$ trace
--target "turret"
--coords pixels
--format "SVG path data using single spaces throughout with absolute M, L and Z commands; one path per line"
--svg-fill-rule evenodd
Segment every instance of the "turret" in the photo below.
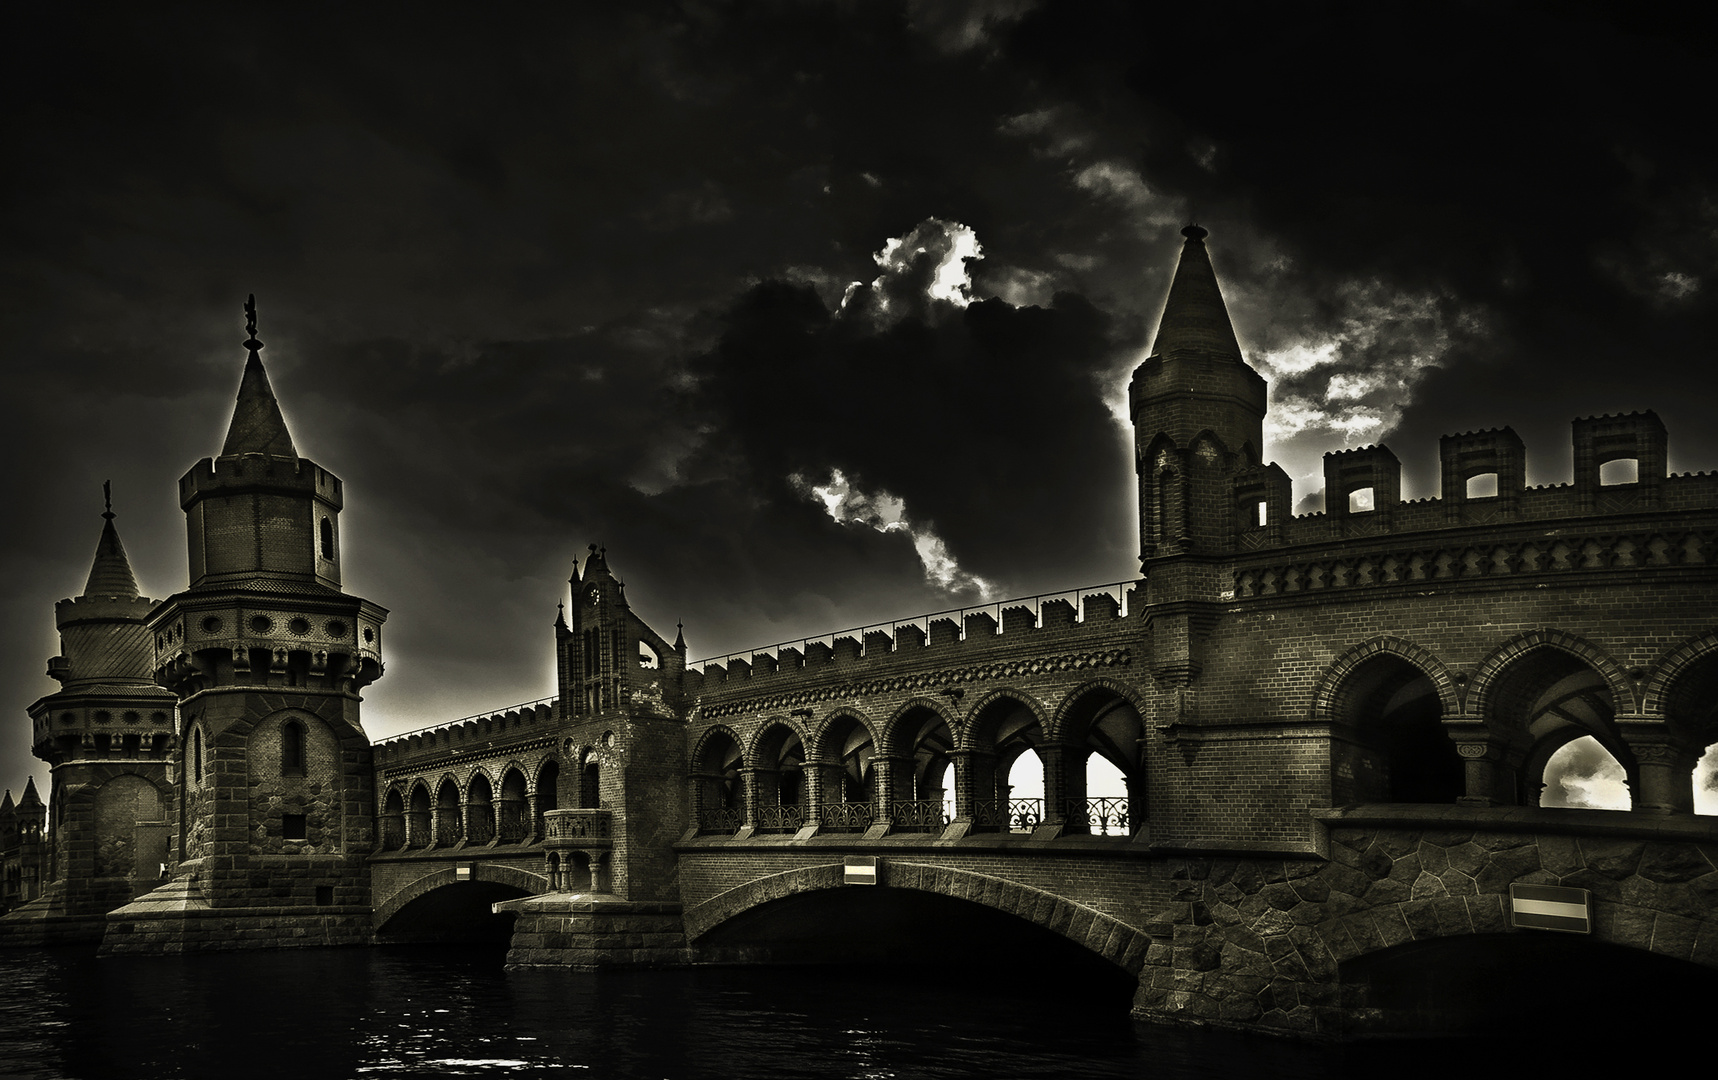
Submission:
M 48 660 L 46 673 L 61 684 L 61 690 L 31 705 L 34 754 L 55 766 L 75 760 L 103 760 L 113 757 L 163 757 L 172 739 L 173 695 L 157 686 L 151 676 L 153 652 L 146 620 L 156 601 L 142 595 L 114 522 L 110 487 L 104 485 L 104 523 L 82 595 L 55 604 L 55 617 L 61 643 L 60 654 Z
M 362 859 L 375 845 L 372 751 L 359 719 L 360 690 L 382 674 L 381 635 L 386 610 L 341 591 L 339 514 L 344 498 L 340 479 L 298 453 L 261 360 L 254 297 L 246 305 L 248 355 L 221 455 L 198 462 L 180 482 L 190 555 L 189 588 L 162 602 L 149 617 L 156 680 L 179 696 L 181 723 L 177 768 L 182 809 L 172 822 L 170 863 L 181 867 L 175 889 L 193 885 L 212 907 L 243 910 L 265 904 L 282 935 L 313 924 L 330 944 L 366 939 L 369 886 Z M 170 919 L 146 932 L 165 935 L 187 947 L 213 930 L 201 922 Z M 269 860 L 287 860 L 267 895 L 254 891 L 254 873 Z M 103 949 L 126 951 L 150 946 L 110 930 Z
M 1142 563 L 1161 556 L 1222 551 L 1237 528 L 1230 476 L 1261 463 L 1262 423 L 1266 408 L 1266 383 L 1243 359 L 1204 242 L 1207 232 L 1194 224 L 1181 230 L 1185 240 L 1150 357 L 1136 370 L 1128 395 L 1136 436 L 1136 461 L 1139 477 Z
M 380 676 L 383 609 L 341 592 L 339 513 L 344 502 L 341 479 L 298 454 L 261 359 L 253 296 L 246 306 L 249 353 L 220 457 L 200 461 L 180 481 L 181 504 L 187 516 L 190 588 L 160 609 L 151 622 L 157 652 L 156 679 L 185 697 L 219 684 L 313 687 L 353 693 Z

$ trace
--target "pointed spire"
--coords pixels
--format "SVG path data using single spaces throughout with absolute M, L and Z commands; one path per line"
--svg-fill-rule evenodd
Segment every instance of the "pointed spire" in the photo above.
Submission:
M 1181 231 L 1186 240 L 1168 296 L 1151 356 L 1190 352 L 1230 358 L 1240 362 L 1243 358 L 1203 241 L 1208 234 L 1204 228 L 1190 224 Z
M 113 522 L 115 516 L 111 509 L 111 481 L 104 482 L 105 511 L 102 515 L 105 521 L 88 578 L 82 596 L 120 597 L 134 599 L 139 596 L 138 586 L 126 553 Z
M 263 343 L 256 338 L 256 315 L 254 293 L 245 304 L 248 338 L 244 343 L 249 352 L 234 411 L 221 456 L 254 453 L 285 457 L 297 457 L 296 451 L 259 356 Z
M 683 654 L 686 648 L 683 631 L 683 623 L 677 621 L 677 636 L 674 645 L 675 650 Z
M 42 804 L 32 775 L 28 778 L 25 790 L 17 805 L 21 808 L 31 806 L 38 806 Z

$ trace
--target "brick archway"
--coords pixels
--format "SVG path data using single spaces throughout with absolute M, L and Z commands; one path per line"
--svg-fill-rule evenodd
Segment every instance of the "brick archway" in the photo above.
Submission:
M 1492 703 L 1493 693 L 1501 676 L 1527 654 L 1540 649 L 1550 649 L 1562 652 L 1589 667 L 1597 674 L 1611 694 L 1617 714 L 1633 712 L 1636 707 L 1636 693 L 1618 664 L 1605 652 L 1579 636 L 1558 629 L 1540 628 L 1519 634 L 1500 645 L 1480 665 L 1465 696 L 1465 714 L 1484 720 Z
M 1017 917 L 1058 934 L 1135 976 L 1140 972 L 1151 939 L 1145 932 L 1089 907 L 1039 889 L 992 876 L 926 864 L 891 859 L 879 868 L 882 885 L 927 892 L 976 903 Z M 770 902 L 801 894 L 843 888 L 844 866 L 834 863 L 795 869 L 763 877 L 728 890 L 689 909 L 684 917 L 688 943 L 747 911 Z
M 1350 675 L 1362 664 L 1380 655 L 1394 656 L 1418 669 L 1432 683 L 1445 716 L 1457 714 L 1461 708 L 1460 696 L 1445 666 L 1435 655 L 1417 644 L 1395 637 L 1379 636 L 1350 648 L 1327 667 L 1316 685 L 1312 698 L 1311 719 L 1326 722 L 1337 722 L 1342 711 L 1343 699 Z
M 372 919 L 372 925 L 378 932 L 408 904 L 437 889 L 460 883 L 455 865 L 448 864 L 413 881 L 376 906 Z M 550 891 L 550 884 L 546 876 L 504 865 L 491 865 L 480 862 L 473 864 L 471 876 L 466 882 L 481 881 L 510 886 L 524 890 L 527 895 L 536 895 Z

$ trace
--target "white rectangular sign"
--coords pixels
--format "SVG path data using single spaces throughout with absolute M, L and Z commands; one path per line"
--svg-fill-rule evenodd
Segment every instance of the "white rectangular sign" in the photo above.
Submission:
M 846 857 L 844 864 L 844 885 L 877 885 L 877 867 L 878 861 L 876 857 Z
M 1586 934 L 1591 932 L 1590 897 L 1588 890 L 1568 887 L 1511 883 L 1511 924 L 1518 928 L 1542 929 Z

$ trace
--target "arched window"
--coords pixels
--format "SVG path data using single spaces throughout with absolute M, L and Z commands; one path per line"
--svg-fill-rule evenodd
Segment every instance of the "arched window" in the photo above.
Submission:
M 335 557 L 333 528 L 330 518 L 323 516 L 320 522 L 320 538 L 321 558 L 332 561 Z
M 280 773 L 283 776 L 303 776 L 305 772 L 305 727 L 297 721 L 291 720 L 282 725 L 281 738 Z
M 201 782 L 203 775 L 203 763 L 202 742 L 200 728 L 193 728 L 192 749 L 192 759 L 191 776 L 196 781 Z

